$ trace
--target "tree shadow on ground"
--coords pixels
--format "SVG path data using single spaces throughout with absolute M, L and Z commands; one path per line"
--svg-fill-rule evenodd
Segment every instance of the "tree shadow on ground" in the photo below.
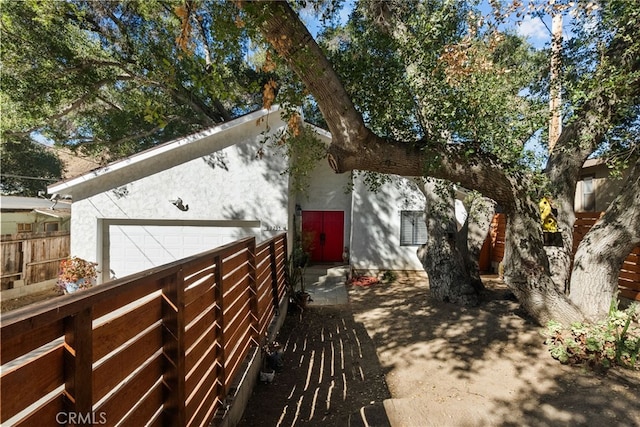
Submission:
M 356 321 L 363 324 L 374 342 L 393 399 L 411 399 L 412 405 L 421 407 L 425 425 L 438 425 L 436 413 L 450 425 L 532 425 L 537 426 L 560 425 L 640 425 L 638 394 L 640 390 L 640 374 L 636 371 L 613 371 L 604 376 L 591 372 L 561 365 L 549 356 L 539 326 L 525 317 L 507 289 L 499 280 L 489 281 L 479 307 L 462 307 L 430 299 L 427 278 L 422 276 L 397 279 L 393 284 L 377 284 L 369 288 L 349 287 L 349 296 Z
M 348 305 L 328 307 L 310 307 L 301 314 L 297 312 L 289 314 L 278 336 L 278 340 L 284 351 L 284 363 L 281 371 L 276 373 L 272 383 L 257 383 L 239 426 L 292 426 L 298 424 L 309 426 L 342 426 L 362 424 L 360 415 L 362 410 L 376 403 L 382 410 L 382 402 L 390 396 L 373 344 L 362 325 L 355 322 Z

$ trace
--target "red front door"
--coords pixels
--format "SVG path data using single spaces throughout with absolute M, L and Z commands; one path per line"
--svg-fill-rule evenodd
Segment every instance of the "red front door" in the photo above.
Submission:
M 307 246 L 305 249 L 310 251 L 311 262 L 321 263 L 324 262 L 341 262 L 344 242 L 344 211 L 302 211 L 302 223 L 303 243 Z

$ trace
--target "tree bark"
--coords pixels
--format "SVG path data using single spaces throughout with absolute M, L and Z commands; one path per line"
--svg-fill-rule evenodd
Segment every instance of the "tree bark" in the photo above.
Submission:
M 550 275 L 549 264 L 543 248 L 542 235 L 537 204 L 532 202 L 522 204 L 521 209 L 506 211 L 505 255 L 503 261 L 505 273 L 504 280 L 527 312 L 542 325 L 546 324 L 549 320 L 555 320 L 567 325 L 585 319 L 580 311 L 568 298 L 562 291 L 558 290 Z
M 484 243 L 488 235 L 492 220 L 495 214 L 495 208 L 496 204 L 493 200 L 480 196 L 476 196 L 472 200 L 467 209 L 468 215 L 464 225 L 458 233 L 458 245 L 462 250 L 466 268 L 471 278 L 472 285 L 479 291 L 485 289 L 480 276 L 479 262 L 480 254 Z
M 640 193 L 632 191 L 623 191 L 612 203 L 601 218 L 589 231 L 580 243 L 576 252 L 574 260 L 573 274 L 571 280 L 570 298 L 591 321 L 603 318 L 607 315 L 612 300 L 616 298 L 619 274 L 622 264 L 633 248 L 640 243 Z M 637 160 L 623 187 L 628 189 L 633 188 L 640 188 L 640 160 Z
M 430 296 L 440 301 L 449 302 L 462 305 L 478 305 L 478 290 L 474 285 L 466 265 L 464 256 L 457 243 L 457 229 L 455 213 L 453 184 L 431 178 L 425 178 L 424 184 L 420 187 L 426 198 L 425 208 L 427 231 L 427 242 L 418 249 L 417 253 L 429 278 Z

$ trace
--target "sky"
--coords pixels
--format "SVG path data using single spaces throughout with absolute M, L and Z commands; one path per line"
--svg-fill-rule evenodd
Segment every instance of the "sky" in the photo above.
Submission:
M 513 19 L 510 24 L 516 26 L 516 32 L 527 39 L 535 48 L 540 49 L 547 47 L 550 42 L 551 36 L 550 32 L 551 24 L 551 16 L 545 15 L 541 18 L 528 15 L 517 24 Z M 321 25 L 315 11 L 311 8 L 302 9 L 301 16 L 313 36 L 317 37 Z M 341 24 L 345 24 L 348 20 L 350 14 L 357 0 L 346 0 L 343 5 L 339 15 L 339 20 Z M 488 14 L 492 11 L 486 0 L 479 8 L 484 14 Z M 567 25 L 569 16 L 565 14 L 564 31 L 564 37 L 567 38 L 571 33 Z

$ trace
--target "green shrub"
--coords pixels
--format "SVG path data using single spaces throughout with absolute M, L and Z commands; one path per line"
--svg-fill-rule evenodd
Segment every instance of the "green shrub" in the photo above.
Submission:
M 383 273 L 381 280 L 384 283 L 389 283 L 389 284 L 394 282 L 397 280 L 397 276 L 395 272 L 390 270 L 388 270 Z
M 568 331 L 558 322 L 550 321 L 545 332 L 546 342 L 552 357 L 565 364 L 586 364 L 593 368 L 609 368 L 614 365 L 632 369 L 640 369 L 640 362 L 638 358 L 640 351 L 640 329 L 632 323 L 638 319 L 638 305 L 634 303 L 624 310 L 619 310 L 617 301 L 613 301 L 606 320 L 594 324 L 582 323 L 573 323 Z

